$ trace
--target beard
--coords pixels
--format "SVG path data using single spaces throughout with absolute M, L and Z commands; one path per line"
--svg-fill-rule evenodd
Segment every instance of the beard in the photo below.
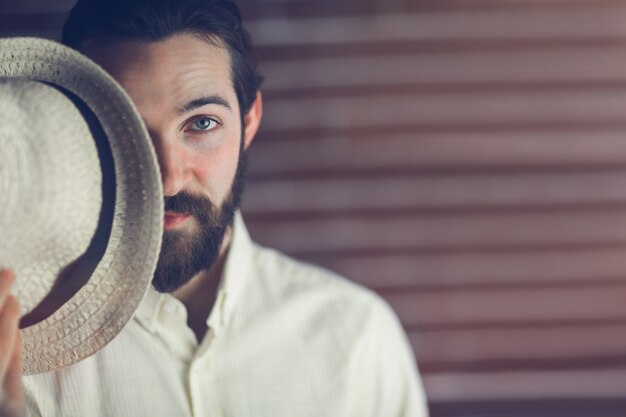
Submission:
M 239 206 L 244 189 L 247 160 L 246 152 L 241 148 L 236 172 L 231 189 L 221 207 L 216 206 L 208 197 L 192 195 L 182 191 L 174 196 L 165 198 L 165 211 L 172 211 L 189 214 L 197 221 L 197 227 L 192 232 L 182 230 L 164 231 L 162 246 L 152 283 L 155 289 L 160 292 L 171 292 L 181 287 L 201 271 L 210 269 L 218 259 L 225 234 L 233 222 L 235 213 Z

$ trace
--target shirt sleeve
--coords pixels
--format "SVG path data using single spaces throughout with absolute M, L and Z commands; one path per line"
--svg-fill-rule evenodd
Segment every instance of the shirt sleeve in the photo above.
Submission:
M 376 417 L 428 417 L 426 398 L 413 352 L 400 323 L 394 312 L 384 301 L 377 298 L 367 327 L 367 333 L 357 351 L 356 370 L 353 374 L 355 390 L 353 399 L 354 415 Z

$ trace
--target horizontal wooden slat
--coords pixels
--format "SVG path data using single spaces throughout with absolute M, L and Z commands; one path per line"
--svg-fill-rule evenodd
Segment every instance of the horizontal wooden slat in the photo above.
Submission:
M 537 372 L 548 371 L 588 370 L 593 369 L 607 369 L 619 367 L 626 367 L 626 356 L 622 354 L 615 356 L 595 356 L 589 357 L 567 358 L 529 359 L 513 359 L 495 360 L 491 359 L 482 361 L 430 362 L 420 362 L 420 371 L 424 374 L 428 374 L 446 372 L 461 372 L 465 373 L 488 372 L 535 371 Z
M 280 61 L 261 61 L 261 71 L 267 76 L 263 87 L 271 92 L 321 88 L 361 86 L 426 85 L 432 86 L 452 84 L 486 83 L 577 82 L 602 81 L 625 82 L 626 59 L 621 52 L 624 45 L 587 47 L 573 46 L 546 50 L 541 49 L 426 53 L 406 55 L 392 55 L 373 60 L 371 55 L 351 56 L 348 52 L 340 57 L 314 57 L 307 59 Z
M 599 283 L 624 279 L 626 268 L 626 246 L 611 248 L 599 248 L 560 250 L 544 250 L 538 249 L 528 252 L 457 252 L 392 254 L 384 253 L 380 255 L 366 254 L 349 256 L 333 253 L 323 257 L 312 257 L 308 260 L 324 266 L 368 287 L 385 291 L 406 288 L 466 288 L 486 286 L 512 287 L 516 288 L 540 284 L 567 285 L 574 283 Z
M 501 129 L 492 131 L 483 129 L 477 130 L 432 132 L 415 129 L 412 133 L 400 134 L 387 133 L 381 141 L 381 134 L 366 134 L 320 135 L 317 139 L 305 140 L 278 140 L 263 131 L 250 150 L 250 173 L 252 178 L 269 175 L 293 177 L 295 173 L 327 171 L 355 171 L 360 172 L 402 167 L 409 167 L 425 170 L 433 169 L 453 171 L 460 169 L 486 170 L 496 168 L 509 169 L 523 167 L 537 169 L 541 168 L 578 167 L 602 167 L 626 164 L 626 122 L 623 127 L 590 129 L 578 129 L 569 127 L 560 129 L 527 128 L 520 131 Z
M 70 9 L 76 2 L 76 0 L 56 0 L 52 1 L 46 0 L 21 0 L 19 1 L 4 1 L 0 3 L 0 14 L 32 14 L 55 13 L 64 13 Z
M 504 399 L 531 399 L 568 398 L 574 399 L 587 398 L 623 398 L 626 381 L 626 369 L 604 369 L 596 370 L 546 371 L 542 372 L 528 371 L 465 374 L 461 373 L 446 373 L 423 375 L 428 398 L 432 401 Z M 567 413 L 560 415 L 571 415 Z
M 551 360 L 555 362 L 570 361 L 570 366 L 574 366 L 577 359 L 581 364 L 590 359 L 606 357 L 621 357 L 626 359 L 626 322 L 622 324 L 598 324 L 591 326 L 579 326 L 540 328 L 512 328 L 459 330 L 447 331 L 443 330 L 415 332 L 410 333 L 409 337 L 420 363 L 437 363 L 446 364 L 494 361 L 503 361 L 502 367 L 506 369 L 506 362 L 522 361 L 532 365 L 532 361 L 542 362 Z
M 49 39 L 57 41 L 61 40 L 60 39 L 60 30 L 42 30 L 22 29 L 18 30 L 4 31 L 0 28 L 0 37 L 37 37 Z
M 262 242 L 267 242 L 291 253 L 302 254 L 320 252 L 406 248 L 420 249 L 483 248 L 488 247 L 497 248 L 535 245 L 602 244 L 626 242 L 626 210 L 620 209 L 582 210 L 574 212 L 518 213 L 494 213 L 455 215 L 407 216 L 396 216 L 392 218 L 379 218 L 359 217 L 285 221 L 275 222 L 249 221 L 253 234 Z
M 440 56 L 454 56 L 458 54 L 470 56 L 475 54 L 488 56 L 494 54 L 505 53 L 513 56 L 519 53 L 539 52 L 570 53 L 576 50 L 593 50 L 597 48 L 602 52 L 623 47 L 626 43 L 626 38 L 614 38 L 590 39 L 540 39 L 478 40 L 466 41 L 462 40 L 438 41 L 392 41 L 372 43 L 330 44 L 319 45 L 314 43 L 283 46 L 283 45 L 255 47 L 257 58 L 265 69 L 265 63 L 272 66 L 294 62 L 346 58 L 352 58 L 366 56 L 378 59 L 392 59 L 418 56 L 425 60 L 436 59 Z M 459 84 L 453 80 L 449 83 L 454 86 Z M 553 82 L 558 85 L 561 81 L 556 78 Z
M 372 13 L 376 12 L 376 0 L 345 0 L 339 1 L 318 0 L 314 1 L 300 0 L 241 0 L 237 2 L 242 10 L 244 17 L 248 19 L 260 17 L 283 16 L 297 17 L 324 16 L 333 16 L 339 14 Z
M 577 398 L 547 398 L 543 397 L 511 400 L 512 399 L 456 401 L 452 399 L 445 401 L 429 401 L 429 414 L 434 417 L 466 417 L 470 416 L 491 417 L 528 417 L 532 416 L 547 417 L 623 417 L 626 412 L 626 401 L 622 398 L 586 398 L 581 396 Z
M 626 29 L 623 24 L 626 9 L 623 3 L 604 7 L 596 7 L 568 5 L 568 7 L 532 9 L 500 10 L 474 10 L 450 12 L 424 12 L 411 14 L 403 13 L 379 14 L 371 16 L 287 19 L 283 17 L 251 20 L 246 23 L 257 45 L 286 45 L 310 42 L 312 40 L 319 44 L 416 40 L 447 40 L 462 39 L 466 40 L 489 39 L 582 39 L 616 37 L 626 37 Z
M 6 14 L 0 13 L 0 31 L 3 33 L 22 33 L 46 31 L 54 31 L 58 30 L 59 32 L 65 19 L 65 13 L 40 13 Z
M 391 293 L 383 295 L 394 309 L 405 326 L 416 326 L 418 330 L 422 327 L 435 326 L 453 326 L 461 327 L 488 324 L 493 327 L 514 324 L 528 324 L 546 322 L 572 322 L 592 320 L 600 321 L 621 320 L 626 319 L 626 309 L 623 304 L 626 294 L 626 283 L 609 285 L 599 285 L 592 287 L 485 289 L 451 291 L 445 290 Z
M 535 8 L 585 6 L 592 4 L 600 6 L 607 5 L 624 4 L 619 0 L 480 0 L 426 0 L 402 2 L 396 1 L 356 0 L 343 0 L 339 1 L 323 0 L 306 1 L 302 0 L 269 0 L 257 1 L 245 0 L 237 2 L 243 7 L 244 16 L 249 18 L 264 17 L 281 17 L 288 16 L 292 18 L 327 17 L 366 15 L 395 12 L 406 12 L 411 13 L 418 12 L 441 11 L 455 12 L 473 10 L 490 10 L 503 9 L 514 10 Z
M 626 203 L 626 169 L 622 171 L 604 172 L 572 172 L 508 174 L 495 175 L 491 174 L 424 176 L 412 176 L 377 178 L 290 180 L 260 181 L 252 182 L 248 188 L 245 198 L 247 213 L 257 216 L 261 214 L 288 215 L 298 213 L 350 212 L 396 210 L 436 210 L 482 208 L 490 209 L 497 208 L 549 207 L 563 205 L 577 205 Z
M 623 122 L 626 103 L 626 88 L 594 91 L 572 91 L 559 93 L 538 91 L 528 92 L 498 92 L 464 94 L 380 95 L 370 97 L 324 98 L 277 100 L 266 104 L 266 131 L 287 130 L 311 128 L 324 130 L 394 126 L 399 125 L 443 124 L 452 126 L 462 124 L 516 123 L 529 125 L 547 122 L 576 123 Z

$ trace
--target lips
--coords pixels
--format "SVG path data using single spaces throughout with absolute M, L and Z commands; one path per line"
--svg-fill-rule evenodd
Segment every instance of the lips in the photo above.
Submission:
M 185 213 L 181 213 L 170 211 L 166 211 L 164 215 L 164 229 L 172 229 L 177 227 L 185 222 L 192 215 Z

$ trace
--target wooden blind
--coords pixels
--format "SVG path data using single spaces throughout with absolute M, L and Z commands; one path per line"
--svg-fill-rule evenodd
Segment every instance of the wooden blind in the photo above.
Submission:
M 626 413 L 626 144 L 626 1 L 415 1 L 335 1 L 259 0 L 241 2 L 265 75 L 265 123 L 251 150 L 250 184 L 244 207 L 254 237 L 302 259 L 321 264 L 377 291 L 393 306 L 407 330 L 424 379 L 433 416 L 614 416 Z
M 393 306 L 406 329 L 423 376 L 433 416 L 554 417 L 558 416 L 605 417 L 626 415 L 626 51 L 626 0 L 239 0 L 264 72 L 265 120 L 250 152 L 250 176 L 243 208 L 254 238 L 300 259 L 321 264 L 377 291 Z M 33 34 L 55 38 L 70 1 L 29 0 L 0 5 L 0 34 Z

